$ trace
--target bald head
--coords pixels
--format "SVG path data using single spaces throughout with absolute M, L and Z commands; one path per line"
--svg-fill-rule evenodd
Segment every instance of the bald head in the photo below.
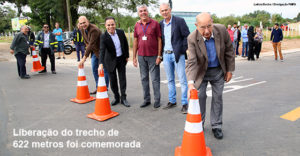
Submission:
M 201 13 L 196 16 L 196 24 L 195 24 L 197 28 L 197 29 L 202 36 L 208 39 L 211 37 L 213 28 L 213 21 L 210 14 L 205 12 L 203 13 Z
M 89 25 L 89 20 L 85 17 L 87 16 L 80 16 L 78 20 L 79 26 L 85 30 L 87 29 Z
M 212 23 L 213 19 L 212 19 L 210 14 L 206 12 L 202 13 L 201 13 L 196 16 L 196 21 L 197 23 L 202 22 L 206 22 L 211 21 Z

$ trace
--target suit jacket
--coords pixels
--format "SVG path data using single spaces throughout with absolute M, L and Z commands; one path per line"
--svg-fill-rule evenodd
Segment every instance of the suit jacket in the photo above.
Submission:
M 171 27 L 171 42 L 173 50 L 173 51 L 175 55 L 176 62 L 178 62 L 180 55 L 185 55 L 186 57 L 186 50 L 188 49 L 187 42 L 187 38 L 190 33 L 186 23 L 184 19 L 180 17 L 174 16 L 172 16 Z M 164 29 L 164 25 L 163 21 L 164 21 L 163 19 L 161 22 L 160 20 L 160 25 L 162 33 L 162 54 L 163 54 L 165 42 Z
M 208 60 L 206 48 L 202 35 L 197 31 L 199 30 L 196 30 L 190 34 L 188 38 L 188 59 L 186 67 L 186 72 L 188 81 L 195 81 L 195 88 L 198 89 L 205 75 L 208 65 Z M 229 72 L 233 72 L 235 69 L 235 55 L 233 49 L 232 43 L 229 35 L 224 25 L 217 24 L 213 24 L 213 32 L 218 60 L 222 69 L 224 73 Z
M 105 69 L 111 72 L 115 69 L 117 63 L 116 58 L 116 49 L 112 39 L 108 32 L 106 31 L 105 33 L 101 35 L 101 37 L 100 42 L 101 40 L 100 47 L 100 55 L 99 64 L 103 64 Z M 116 32 L 119 38 L 122 52 L 122 56 L 120 56 L 121 58 L 125 60 L 125 59 L 129 58 L 129 49 L 127 39 L 123 30 L 117 29 L 116 28 Z
M 90 23 L 87 29 L 87 32 L 83 29 L 80 30 L 82 34 L 84 41 L 84 42 L 86 46 L 85 56 L 87 57 L 91 54 L 89 53 L 93 53 L 95 54 L 97 58 L 99 58 L 100 44 L 100 40 L 101 32 L 99 28 L 95 25 Z

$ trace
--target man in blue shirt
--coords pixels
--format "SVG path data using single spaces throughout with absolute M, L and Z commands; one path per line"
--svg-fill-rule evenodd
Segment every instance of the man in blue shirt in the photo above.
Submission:
M 223 98 L 222 97 L 224 86 L 224 81 L 229 82 L 232 77 L 232 73 L 235 69 L 235 55 L 233 49 L 232 42 L 229 34 L 224 25 L 217 24 L 213 24 L 213 21 L 209 13 L 202 13 L 197 16 L 196 21 L 197 29 L 189 35 L 188 40 L 188 51 L 189 51 L 187 64 L 186 67 L 186 73 L 188 84 L 189 91 L 196 89 L 198 90 L 198 94 L 203 125 L 204 125 L 206 112 L 206 100 L 207 96 L 206 92 L 208 81 L 211 85 L 212 93 L 210 121 L 213 133 L 216 139 L 223 139 L 222 126 Z
M 168 104 L 163 108 L 168 109 L 176 106 L 176 95 L 175 76 L 174 72 L 176 71 L 180 82 L 181 90 L 181 103 L 182 107 L 181 112 L 185 114 L 187 111 L 188 106 L 187 93 L 188 89 L 187 85 L 187 81 L 185 71 L 185 59 L 187 47 L 187 37 L 189 34 L 189 30 L 183 18 L 171 15 L 171 9 L 169 3 L 163 3 L 160 7 L 160 12 L 164 19 L 160 23 L 162 34 L 162 42 L 163 46 L 162 51 L 164 68 L 167 75 L 168 82 L 169 96 L 169 100 Z
M 246 24 L 244 24 L 244 29 L 242 31 L 241 36 L 243 41 L 242 48 L 242 57 L 247 57 L 248 55 L 248 46 L 249 48 L 248 41 L 248 34 L 247 36 L 248 30 L 248 25 Z
M 281 50 L 281 42 L 283 38 L 283 34 L 281 29 L 279 27 L 278 23 L 275 23 L 274 28 L 272 31 L 271 35 L 271 39 L 270 39 L 273 45 L 274 53 L 276 62 L 277 60 L 277 50 L 278 50 L 281 62 L 282 60 L 283 62 L 283 58 Z
M 53 30 L 54 35 L 56 35 L 56 39 L 58 42 L 58 49 L 57 47 L 58 57 L 55 59 L 59 59 L 61 58 L 60 56 L 61 54 L 60 55 L 61 51 L 63 55 L 63 59 L 65 59 L 64 52 L 64 46 L 63 42 L 62 33 L 63 33 L 61 28 L 59 28 L 59 24 L 57 21 L 55 24 L 56 29 Z

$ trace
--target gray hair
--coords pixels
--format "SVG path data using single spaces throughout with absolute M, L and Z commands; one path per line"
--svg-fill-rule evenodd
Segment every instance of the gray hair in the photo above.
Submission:
M 167 5 L 169 10 L 170 8 L 171 10 L 170 4 L 165 2 L 164 2 L 160 4 L 160 6 L 165 5 Z
M 28 28 L 27 27 L 27 25 L 22 25 L 24 26 L 21 26 L 20 30 Z
M 140 8 L 147 8 L 147 12 L 148 10 L 148 9 L 147 5 L 143 4 L 138 6 L 137 5 L 137 10 L 138 12 Z

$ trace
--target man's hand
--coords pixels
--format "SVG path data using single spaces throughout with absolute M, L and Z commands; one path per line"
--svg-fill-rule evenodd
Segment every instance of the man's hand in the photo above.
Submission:
M 159 65 L 161 62 L 161 60 L 158 56 L 156 60 L 156 65 Z
M 194 87 L 194 84 L 188 84 L 188 93 L 187 98 L 190 99 L 190 91 L 197 88 Z
M 13 54 L 14 54 L 14 50 L 10 50 L 10 53 Z
M 103 70 L 103 64 L 100 64 L 98 68 L 98 72 L 100 75 L 101 70 Z
M 134 56 L 133 61 L 134 68 L 135 67 L 137 67 L 137 60 Z
M 232 73 L 231 72 L 227 72 L 225 75 L 224 79 L 227 83 L 228 82 L 230 81 L 232 77 Z
M 84 68 L 84 64 L 85 60 L 84 57 L 79 63 L 78 67 L 80 68 Z

